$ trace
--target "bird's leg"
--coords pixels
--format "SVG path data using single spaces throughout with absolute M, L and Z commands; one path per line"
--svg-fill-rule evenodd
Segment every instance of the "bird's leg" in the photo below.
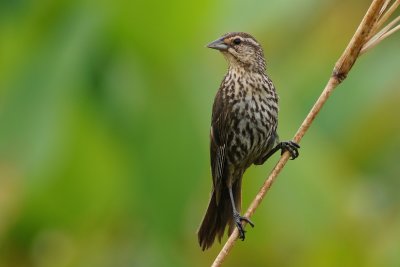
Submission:
M 276 152 L 279 150 L 281 150 L 281 155 L 286 151 L 288 151 L 289 152 L 291 156 L 291 160 L 293 160 L 299 156 L 298 148 L 300 148 L 300 146 L 296 143 L 293 141 L 284 141 L 286 142 L 281 142 L 277 145 L 271 150 L 262 158 L 260 166 L 262 164 L 270 157 Z
M 245 231 L 242 224 L 242 221 L 244 221 L 251 225 L 251 227 L 254 227 L 254 225 L 252 221 L 248 218 L 244 216 L 241 216 L 239 212 L 237 211 L 234 199 L 233 197 L 232 188 L 233 187 L 229 186 L 229 192 L 233 210 L 233 218 L 237 228 L 238 228 L 239 234 L 239 239 L 241 239 L 243 241 L 245 238 Z

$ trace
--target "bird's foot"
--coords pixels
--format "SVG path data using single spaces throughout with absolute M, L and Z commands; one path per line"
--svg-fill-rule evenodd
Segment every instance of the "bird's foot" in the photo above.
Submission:
M 291 156 L 291 160 L 292 160 L 296 159 L 299 155 L 298 149 L 301 147 L 296 143 L 293 141 L 287 141 L 285 142 L 281 142 L 281 154 L 282 154 L 286 151 L 288 151 L 289 152 Z
M 254 227 L 254 223 L 248 218 L 244 216 L 242 216 L 238 213 L 234 213 L 234 221 L 239 232 L 239 239 L 241 239 L 243 241 L 245 238 L 245 232 L 246 232 L 243 227 L 242 222 L 243 221 L 247 222 L 246 223 L 250 224 L 251 227 Z

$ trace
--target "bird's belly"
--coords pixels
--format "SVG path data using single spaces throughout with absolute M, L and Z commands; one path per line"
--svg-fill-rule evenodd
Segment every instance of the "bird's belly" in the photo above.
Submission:
M 230 128 L 230 133 L 227 140 L 231 140 L 228 147 L 228 154 L 231 155 L 231 162 L 235 165 L 239 165 L 246 168 L 252 164 L 257 159 L 264 155 L 271 143 L 271 138 L 276 128 L 276 119 L 271 118 L 266 112 L 256 112 L 241 112 L 233 122 Z

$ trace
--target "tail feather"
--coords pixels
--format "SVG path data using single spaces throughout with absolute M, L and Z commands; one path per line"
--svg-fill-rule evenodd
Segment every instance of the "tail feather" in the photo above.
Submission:
M 221 239 L 225 231 L 226 226 L 229 225 L 228 234 L 230 235 L 234 229 L 235 226 L 233 220 L 232 209 L 229 191 L 227 187 L 223 187 L 220 193 L 220 199 L 217 206 L 216 195 L 215 191 L 212 192 L 211 198 L 205 215 L 198 231 L 198 240 L 201 247 L 203 251 L 211 247 L 216 237 L 218 238 L 219 242 L 221 242 Z M 241 201 L 241 181 L 237 181 L 232 188 L 236 206 L 237 210 L 240 211 Z

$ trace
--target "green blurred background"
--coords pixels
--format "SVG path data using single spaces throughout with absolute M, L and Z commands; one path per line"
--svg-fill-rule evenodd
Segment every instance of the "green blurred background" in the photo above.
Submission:
M 0 266 L 62 267 L 67 266 L 209 266 L 222 245 L 217 243 L 210 251 L 202 252 L 197 243 L 196 231 L 207 205 L 211 184 L 209 165 L 208 138 L 212 101 L 227 67 L 224 58 L 204 45 L 229 31 L 245 31 L 254 35 L 264 47 L 268 69 L 280 96 L 280 135 L 283 140 L 291 138 L 323 88 L 337 59 L 347 44 L 370 3 L 366 0 L 240 1 L 98 1 L 2 0 L 0 4 Z M 335 92 L 303 139 L 300 158 L 289 163 L 254 216 L 255 228 L 249 229 L 246 241 L 237 243 L 225 266 L 400 266 L 400 121 L 399 54 L 400 33 L 385 41 L 359 60 L 345 82 Z M 274 157 L 263 166 L 252 167 L 246 172 L 244 182 L 244 209 L 249 204 L 278 158 Z

